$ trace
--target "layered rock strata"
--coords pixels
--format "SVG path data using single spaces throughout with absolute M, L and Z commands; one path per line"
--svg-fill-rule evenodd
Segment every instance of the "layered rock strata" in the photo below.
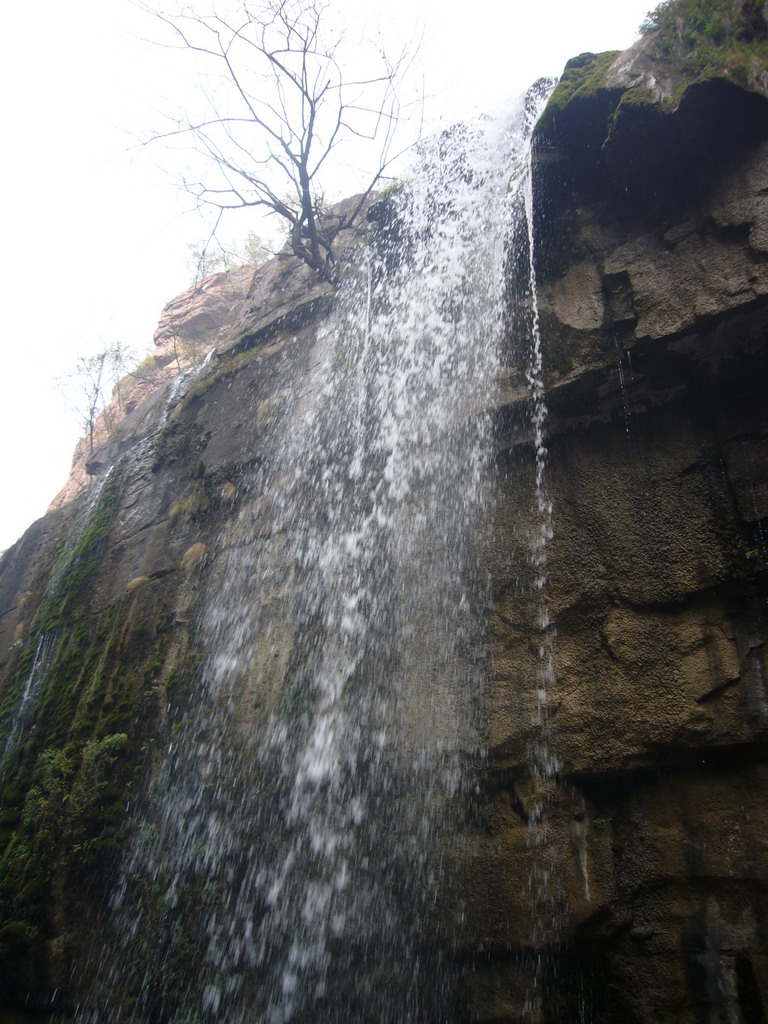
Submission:
M 92 445 L 87 438 L 81 439 L 75 450 L 67 482 L 53 500 L 48 511 L 55 511 L 85 491 L 103 471 L 108 462 L 109 440 L 116 428 L 138 407 L 147 403 L 171 382 L 198 366 L 215 346 L 226 340 L 251 283 L 255 268 L 246 264 L 213 274 L 199 281 L 167 303 L 162 312 L 153 339 L 153 352 L 117 383 L 110 401 L 94 422 Z M 180 391 L 184 383 L 183 376 L 176 388 Z
M 478 843 L 468 884 L 487 959 L 468 980 L 480 1021 L 588 1019 L 592 1021 L 765 1021 L 768 1002 L 766 881 L 768 877 L 766 630 L 766 515 L 768 511 L 768 250 L 768 106 L 763 72 L 735 75 L 716 63 L 692 76 L 683 56 L 661 57 L 653 33 L 626 54 L 584 55 L 572 61 L 537 130 L 537 275 L 547 403 L 547 483 L 553 511 L 546 588 L 550 624 L 539 632 L 519 594 L 538 511 L 516 484 L 522 464 L 530 466 L 523 383 L 514 372 L 506 378 L 507 402 L 499 414 L 499 508 L 486 555 L 494 583 L 494 679 L 490 695 L 487 833 Z M 546 729 L 559 766 L 553 778 L 535 780 L 526 766 L 542 728 L 525 679 L 536 681 L 537 645 L 554 649 L 555 673 Z M 543 859 L 549 873 L 535 893 L 528 882 Z M 531 823 L 530 807 L 543 808 L 544 822 Z M 541 955 L 538 988 L 528 980 Z
M 689 81 L 672 60 L 652 57 L 652 38 L 627 55 L 576 58 L 539 129 L 536 153 L 536 274 L 547 405 L 545 496 L 537 487 L 529 386 L 513 323 L 496 415 L 495 508 L 477 545 L 490 585 L 490 676 L 482 710 L 488 739 L 469 826 L 444 844 L 452 881 L 434 915 L 434 944 L 446 948 L 445 921 L 455 927 L 465 983 L 456 1022 L 765 1022 L 768 1003 L 765 624 L 768 419 L 766 413 L 768 289 L 768 114 L 758 75 L 730 76 L 720 68 Z M 194 626 L 207 589 L 215 584 L 223 528 L 249 500 L 260 543 L 267 543 L 280 480 L 256 495 L 240 487 L 247 469 L 270 460 L 287 397 L 311 379 L 320 322 L 334 300 L 334 290 L 286 258 L 257 270 L 238 324 L 186 389 L 160 391 L 130 412 L 105 443 L 100 462 L 118 465 L 98 487 L 34 525 L 0 564 L 0 666 L 5 722 L 35 699 L 35 727 L 22 745 L 6 730 L 2 807 L 0 1007 L 45 1015 L 72 1012 L 86 983 L 72 968 L 104 928 L 127 802 L 137 799 L 171 738 L 168 710 L 195 687 L 201 659 Z M 168 1001 L 184 985 L 184 943 L 175 954 L 163 950 Z M 543 595 L 537 588 L 536 542 L 550 530 Z M 285 669 L 278 656 L 266 696 L 248 693 L 259 715 Z M 542 662 L 552 654 L 555 678 L 541 707 Z M 139 972 L 160 955 L 149 937 L 137 950 Z M 546 741 L 552 770 L 531 771 L 532 755 Z M 509 267 L 511 281 L 529 276 L 523 256 Z M 279 593 L 270 625 L 280 637 Z

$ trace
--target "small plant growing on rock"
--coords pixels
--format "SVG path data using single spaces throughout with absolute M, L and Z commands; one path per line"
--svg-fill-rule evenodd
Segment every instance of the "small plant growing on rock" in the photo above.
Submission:
M 756 0 L 667 0 L 647 15 L 641 27 L 642 34 L 657 33 L 659 47 L 665 55 L 683 56 L 694 50 L 711 55 L 717 49 L 748 45 L 768 40 L 768 20 L 763 3 Z

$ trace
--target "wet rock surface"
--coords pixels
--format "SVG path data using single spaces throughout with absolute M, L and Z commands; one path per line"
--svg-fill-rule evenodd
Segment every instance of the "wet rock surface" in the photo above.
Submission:
M 612 76 L 604 88 L 564 106 L 542 131 L 537 181 L 547 201 L 537 225 L 537 273 L 548 414 L 546 483 L 554 528 L 546 566 L 548 623 L 533 597 L 532 540 L 541 526 L 535 495 L 529 400 L 511 334 L 497 417 L 494 509 L 477 541 L 490 591 L 488 681 L 482 712 L 488 748 L 468 825 L 443 840 L 454 884 L 427 924 L 433 938 L 459 923 L 465 994 L 454 1020 L 494 1022 L 765 1022 L 768 1003 L 768 858 L 766 638 L 766 517 L 768 513 L 768 164 L 766 102 L 759 91 L 730 81 L 666 107 L 672 86 L 646 98 L 635 134 L 616 131 L 605 149 L 606 127 L 639 57 L 604 60 Z M 271 533 L 284 482 L 268 474 L 286 402 L 300 400 L 317 359 L 317 325 L 333 301 L 333 291 L 285 258 L 257 270 L 238 322 L 211 362 L 179 392 L 161 391 L 131 412 L 103 448 L 103 466 L 123 457 L 119 487 L 96 503 L 96 530 L 85 496 L 36 523 L 0 563 L 0 626 L 3 715 L 17 705 L 24 681 L 34 678 L 32 658 L 50 634 L 60 646 L 34 743 L 19 756 L 14 780 L 3 780 L 4 900 L 13 914 L 0 933 L 2 1007 L 26 1006 L 45 1017 L 78 1001 L 69 969 L 107 919 L 116 821 L 169 740 L 168 707 L 194 686 L 200 657 L 193 626 L 204 596 L 223 573 L 222 536 L 233 546 L 245 542 L 230 525 L 248 500 L 250 545 L 273 551 L 276 573 L 294 557 L 290 540 Z M 243 695 L 242 722 L 269 713 L 294 645 L 278 588 L 265 594 L 264 644 L 275 650 L 273 674 Z M 538 727 L 534 695 L 543 643 L 552 643 L 556 681 L 547 714 L 559 769 L 548 778 L 532 778 L 528 763 Z M 62 777 L 79 799 L 77 814 L 57 806 Z M 701 162 L 727 124 L 736 125 L 713 161 Z M 243 492 L 244 473 L 260 465 L 262 490 Z M 10 837 L 39 825 L 31 855 Z M 39 766 L 45 744 L 65 752 L 64 762 Z M 59 579 L 52 608 L 45 596 L 51 577 Z M 24 799 L 32 789 L 41 796 L 31 812 Z M 702 143 L 706 109 L 716 113 Z
M 547 819 L 533 840 L 526 812 L 526 759 L 535 735 L 536 706 L 519 698 L 536 675 L 535 623 L 519 587 L 538 520 L 532 502 L 514 483 L 532 462 L 519 385 L 511 376 L 506 408 L 499 410 L 499 506 L 485 555 L 494 585 L 494 680 L 490 688 L 490 759 L 485 833 L 474 852 L 472 917 L 491 954 L 468 982 L 477 1020 L 527 1021 L 525 1003 L 532 999 L 530 933 L 519 923 L 532 913 L 541 917 L 548 977 L 535 1020 L 765 1022 L 768 997 L 765 882 L 768 877 L 768 821 L 764 812 L 768 695 L 766 688 L 766 565 L 768 267 L 763 241 L 768 185 L 764 95 L 727 83 L 692 86 L 668 103 L 680 81 L 664 86 L 656 61 L 657 93 L 646 96 L 632 133 L 612 114 L 638 79 L 630 73 L 653 63 L 641 44 L 624 56 L 609 55 L 603 88 L 570 101 L 542 124 L 538 168 L 541 202 L 537 269 L 548 409 L 547 487 L 553 505 L 547 588 L 557 681 L 548 712 L 560 768 L 545 804 Z M 550 866 L 550 897 L 534 897 L 528 880 L 542 856 Z M 581 987 L 590 1016 L 583 1018 L 574 991 Z

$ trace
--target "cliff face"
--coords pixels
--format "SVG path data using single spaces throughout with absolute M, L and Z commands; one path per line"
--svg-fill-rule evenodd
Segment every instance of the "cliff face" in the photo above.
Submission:
M 451 880 L 428 922 L 421 957 L 450 952 L 463 971 L 463 990 L 451 1020 L 754 1023 L 768 1019 L 767 874 L 768 863 L 765 520 L 768 513 L 768 112 L 759 80 L 710 69 L 691 78 L 649 38 L 629 54 L 576 58 L 540 124 L 535 151 L 536 269 L 546 400 L 546 508 L 552 508 L 543 597 L 537 596 L 532 544 L 542 529 L 542 495 L 536 493 L 529 390 L 517 361 L 514 322 L 494 417 L 496 445 L 493 511 L 475 543 L 490 584 L 491 671 L 480 712 L 488 750 L 463 828 L 440 839 Z M 179 389 L 160 391 L 131 412 L 103 446 L 104 466 L 124 457 L 98 488 L 35 524 L 0 566 L 0 669 L 5 733 L 0 894 L 3 1007 L 70 1011 L 84 991 L 108 999 L 110 951 L 94 963 L 91 936 L 105 934 L 127 803 L 138 801 L 179 733 L 177 713 L 200 683 L 200 614 L 237 556 L 253 567 L 269 551 L 270 585 L 261 580 L 261 631 L 254 641 L 270 669 L 246 688 L 233 715 L 239 729 L 268 715 L 297 656 L 280 581 L 303 541 L 274 527 L 289 483 L 270 472 L 292 408 L 298 421 L 312 390 L 333 290 L 285 258 L 257 269 L 238 323 L 214 357 Z M 159 879 L 146 876 L 142 931 L 131 968 L 137 978 L 156 970 L 153 1014 L 178 1003 L 202 953 L 187 941 L 159 948 L 165 896 Z M 183 893 L 180 932 L 192 935 L 204 895 L 191 887 Z M 400 726 L 405 737 L 419 718 L 443 719 L 416 693 Z M 531 752 L 546 741 L 552 773 L 531 771 Z M 542 663 L 552 654 L 555 681 L 541 704 Z M 525 256 L 510 262 L 510 280 L 529 278 Z M 392 233 L 384 204 L 376 231 Z
M 95 422 L 92 449 L 87 438 L 81 439 L 75 450 L 68 480 L 49 506 L 50 512 L 62 507 L 83 492 L 104 469 L 111 435 L 127 416 L 140 406 L 150 402 L 165 386 L 201 362 L 212 349 L 226 339 L 253 277 L 254 267 L 245 265 L 217 273 L 199 281 L 165 305 L 154 336 L 154 351 L 134 370 L 122 378 L 115 387 L 112 398 Z M 178 386 L 179 390 L 183 385 L 183 377 Z
M 168 711 L 181 706 L 199 682 L 201 658 L 199 627 L 206 596 L 220 584 L 231 549 L 242 546 L 235 525 L 244 504 L 252 527 L 269 539 L 284 481 L 273 480 L 257 500 L 241 479 L 270 458 L 280 440 L 286 401 L 311 385 L 311 367 L 318 349 L 317 325 L 333 300 L 333 290 L 292 259 L 279 257 L 256 269 L 239 319 L 210 361 L 156 389 L 117 423 L 98 450 L 102 477 L 87 491 L 39 521 L 4 555 L 0 572 L 0 712 L 3 724 L 1 814 L 0 923 L 0 1011 L 63 1012 L 66 1020 L 86 992 L 96 1003 L 110 996 L 108 940 L 93 944 L 93 936 L 111 934 L 109 907 L 117 866 L 126 842 L 125 823 L 130 801 L 141 800 L 168 744 L 173 725 Z M 148 901 L 156 924 L 139 944 L 133 966 L 140 975 L 153 968 L 160 972 L 155 993 L 159 1005 L 176 1005 L 196 957 L 181 965 L 157 946 L 157 923 L 164 915 L 162 898 Z M 285 549 L 275 545 L 275 572 L 287 571 L 300 537 Z M 277 686 L 292 639 L 286 633 L 270 685 Z M 266 593 L 264 601 L 280 611 L 276 596 Z M 347 231 L 341 247 L 354 243 L 354 232 Z
M 547 714 L 561 773 L 544 801 L 548 825 L 541 842 L 560 871 L 541 907 L 543 935 L 560 978 L 544 997 L 544 1019 L 577 1019 L 580 985 L 595 1021 L 765 1021 L 768 1008 L 765 881 L 768 876 L 768 816 L 766 812 L 766 515 L 768 511 L 768 423 L 766 416 L 768 309 L 768 107 L 758 75 L 739 86 L 718 66 L 690 76 L 684 59 L 661 57 L 653 34 L 626 54 L 584 55 L 571 63 L 537 129 L 537 270 L 548 416 L 547 482 L 553 507 L 547 590 L 557 680 Z M 527 814 L 532 788 L 525 767 L 536 709 L 519 698 L 520 680 L 530 663 L 530 626 L 514 590 L 535 510 L 502 472 L 498 518 L 487 556 L 495 588 L 495 682 L 492 691 L 488 826 L 476 872 L 477 930 L 499 954 L 498 974 L 487 966 L 477 984 L 481 1020 L 517 1019 L 526 986 L 526 871 L 533 870 Z M 519 382 L 512 377 L 500 423 L 502 468 L 524 462 L 525 431 L 515 427 Z

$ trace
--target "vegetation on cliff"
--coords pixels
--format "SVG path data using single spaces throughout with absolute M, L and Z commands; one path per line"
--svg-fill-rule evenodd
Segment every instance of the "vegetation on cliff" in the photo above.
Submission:
M 610 110 L 604 124 L 609 134 L 616 128 L 627 106 L 649 104 L 675 111 L 690 85 L 718 78 L 768 95 L 768 23 L 763 5 L 754 0 L 668 0 L 647 16 L 639 42 L 625 52 L 584 53 L 569 61 L 540 121 L 537 131 L 542 136 L 556 129 L 558 120 L 570 106 L 589 103 L 591 113 L 601 113 L 600 104 Z
M 51 962 L 50 938 L 65 933 L 69 950 L 78 947 L 89 906 L 84 892 L 97 893 L 124 834 L 126 803 L 152 737 L 157 707 L 157 678 L 170 625 L 167 612 L 150 594 L 131 592 L 101 609 L 95 593 L 112 532 L 123 482 L 118 468 L 104 483 L 97 498 L 81 508 L 46 573 L 48 580 L 36 612 L 13 651 L 0 711 L 0 992 L 3 1006 L 19 1004 L 26 991 L 45 999 L 47 987 L 69 969 Z
M 590 100 L 606 89 L 606 74 L 621 51 L 606 51 L 600 54 L 584 53 L 568 61 L 556 87 L 549 100 L 537 127 L 538 134 L 555 122 L 559 114 L 563 111 L 574 101 Z
M 644 37 L 653 37 L 653 54 L 658 57 L 686 61 L 689 67 L 704 71 L 718 66 L 730 70 L 737 68 L 748 58 L 765 58 L 768 53 L 768 24 L 766 20 L 765 5 L 759 0 L 667 0 L 649 14 L 641 29 Z
M 327 7 L 316 0 L 261 0 L 234 13 L 197 13 L 188 8 L 174 15 L 155 14 L 169 31 L 170 45 L 194 54 L 221 84 L 214 100 L 203 86 L 203 117 L 180 117 L 160 139 L 179 138 L 188 143 L 192 152 L 202 157 L 200 178 L 184 179 L 184 185 L 201 207 L 211 206 L 217 215 L 212 237 L 228 210 L 255 208 L 275 215 L 288 230 L 288 249 L 325 283 L 338 284 L 336 241 L 340 234 L 356 222 L 374 189 L 400 151 L 395 142 L 405 117 L 396 91 L 412 60 L 407 48 L 392 58 L 380 46 L 359 38 L 352 53 L 346 38 L 333 27 Z M 348 213 L 336 218 L 327 216 L 323 184 L 340 148 L 352 143 L 367 147 L 376 164 L 366 173 L 364 190 Z
M 552 219 L 579 205 L 585 197 L 610 196 L 625 217 L 665 222 L 702 202 L 738 154 L 768 135 L 768 23 L 764 10 L 753 0 L 670 0 L 647 17 L 640 40 L 623 53 L 582 54 L 570 60 L 535 130 L 542 184 L 549 194 L 549 208 L 543 215 Z

